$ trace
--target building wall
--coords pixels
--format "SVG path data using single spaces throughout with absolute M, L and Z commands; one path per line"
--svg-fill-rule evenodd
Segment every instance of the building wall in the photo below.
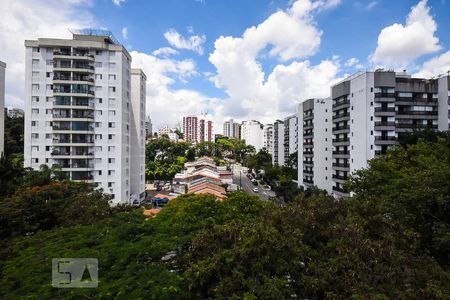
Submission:
M 130 180 L 131 184 L 130 189 L 130 194 L 133 199 L 143 199 L 145 195 L 145 140 L 146 136 L 145 127 L 146 97 L 146 76 L 141 69 L 131 69 L 131 102 L 132 108 L 131 137 L 131 141 L 130 145 L 131 149 L 131 163 Z
M 450 129 L 450 76 L 446 76 L 439 79 L 439 88 L 438 92 L 439 102 L 439 107 L 438 128 L 441 131 L 445 131 Z
M 251 145 L 255 147 L 256 152 L 260 151 L 263 147 L 264 143 L 263 140 L 264 134 L 263 129 L 263 125 L 257 121 L 251 120 L 253 121 L 246 121 L 242 122 L 241 127 L 241 136 L 244 141 L 245 139 L 245 141 L 247 145 Z
M 0 157 L 4 151 L 4 113 L 5 93 L 5 71 L 6 65 L 4 62 L 0 61 Z
M 272 163 L 275 165 L 283 166 L 285 164 L 284 149 L 284 135 L 285 129 L 284 122 L 279 120 L 274 123 L 274 131 L 273 150 Z
M 131 57 L 122 45 L 105 43 L 105 37 L 91 36 L 87 38 L 74 35 L 75 39 L 40 39 L 26 42 L 25 77 L 25 133 L 24 166 L 36 169 L 42 164 L 51 165 L 55 164 L 64 165 L 62 169 L 71 179 L 94 182 L 107 193 L 113 195 L 112 203 L 128 203 L 130 196 L 130 158 L 131 102 L 131 77 L 130 73 Z M 70 92 L 74 84 L 87 87 L 93 93 L 82 96 Z M 75 65 L 80 63 L 88 65 L 84 70 L 69 68 L 71 64 Z M 76 51 L 87 51 L 90 57 L 74 55 Z M 76 79 L 75 76 L 86 76 L 90 81 Z M 70 77 L 62 81 L 55 77 L 64 75 Z M 81 120 L 76 115 L 81 113 L 86 114 Z M 61 87 L 68 88 L 69 93 L 62 92 Z M 83 130 L 74 128 L 82 125 L 87 127 Z M 84 100 L 86 104 L 80 105 L 75 103 Z M 62 54 L 63 49 L 68 51 L 69 55 Z M 75 155 L 75 150 L 80 151 L 81 155 Z M 63 126 L 73 126 L 69 130 Z M 67 68 L 65 63 L 71 63 Z M 68 117 L 63 117 L 63 111 Z

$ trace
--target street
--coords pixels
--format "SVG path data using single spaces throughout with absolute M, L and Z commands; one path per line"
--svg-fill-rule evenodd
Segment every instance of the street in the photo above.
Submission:
M 237 184 L 238 186 L 242 184 L 242 189 L 247 193 L 259 196 L 262 200 L 267 200 L 271 197 L 275 197 L 275 193 L 274 192 L 270 190 L 266 190 L 262 185 L 254 185 L 251 181 L 247 176 L 247 173 L 243 173 L 243 170 L 247 170 L 247 168 L 239 165 L 234 164 L 232 167 L 233 177 L 233 183 Z M 257 192 L 253 192 L 254 187 L 258 187 L 259 191 Z

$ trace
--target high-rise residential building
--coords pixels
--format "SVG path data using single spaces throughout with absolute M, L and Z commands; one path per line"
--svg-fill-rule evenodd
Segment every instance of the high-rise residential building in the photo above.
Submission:
M 213 128 L 213 123 L 206 114 L 205 114 L 198 117 L 198 125 L 197 127 L 198 131 L 197 135 L 198 139 L 197 141 L 198 143 L 205 142 L 212 142 L 214 141 Z
M 8 117 L 13 118 L 19 118 L 24 117 L 24 110 L 17 108 L 9 108 L 7 112 Z
M 148 116 L 146 117 L 145 126 L 145 131 L 146 139 L 151 138 L 153 135 L 153 129 L 152 122 L 150 116 Z
M 330 98 L 324 99 L 310 99 L 299 104 L 298 115 L 298 184 L 305 189 L 313 186 L 317 186 L 328 191 L 331 195 L 332 191 L 332 122 L 331 117 L 332 103 Z
M 164 126 L 159 128 L 158 131 L 158 136 L 159 138 L 163 136 L 164 135 L 169 135 L 170 132 L 172 132 L 172 130 L 168 125 L 164 125 Z
M 232 119 L 229 120 L 224 122 L 223 127 L 223 136 L 230 138 L 236 139 L 240 139 L 241 137 L 241 125 Z
M 285 163 L 285 158 L 284 154 L 285 154 L 284 148 L 285 143 L 284 139 L 285 129 L 284 121 L 278 120 L 273 124 L 273 142 L 272 149 L 273 147 L 272 154 L 272 164 L 274 165 L 283 166 Z
M 132 68 L 131 72 L 131 133 L 130 148 L 131 152 L 130 157 L 131 164 L 130 173 L 130 191 L 132 199 L 145 199 L 145 143 L 146 137 L 145 126 L 146 116 L 145 118 L 146 108 L 146 74 L 140 69 L 136 69 Z
M 4 107 L 5 99 L 5 71 L 6 65 L 4 62 L 0 61 L 0 156 L 3 154 L 4 150 L 4 119 L 5 111 Z
M 234 130 L 233 128 L 234 135 L 232 136 L 235 140 L 236 139 L 240 140 L 241 138 L 241 124 L 234 122 L 236 123 L 233 123 Z
M 132 195 L 141 195 L 143 191 L 141 177 L 138 184 L 129 182 L 136 179 L 130 174 L 142 174 L 143 167 L 141 159 L 132 164 L 131 157 L 142 157 L 142 148 L 141 139 L 144 128 L 145 98 L 145 76 L 141 71 L 131 69 L 131 57 L 127 50 L 117 42 L 110 32 L 99 30 L 81 30 L 73 33 L 73 39 L 60 39 L 42 38 L 25 41 L 26 52 L 25 135 L 24 166 L 37 169 L 43 164 L 60 166 L 66 177 L 75 180 L 92 182 L 111 195 L 113 204 L 126 203 L 133 199 Z M 131 154 L 134 146 L 137 150 Z
M 198 118 L 195 116 L 187 116 L 183 117 L 183 130 L 184 140 L 188 142 L 195 143 L 197 143 L 198 139 Z
M 293 154 L 297 151 L 298 147 L 298 120 L 297 115 L 293 115 L 284 119 L 284 154 L 285 161 L 286 163 L 291 154 Z M 296 165 L 295 168 L 297 167 Z
M 263 128 L 263 147 L 267 152 L 273 156 L 273 124 L 265 124 Z
M 333 86 L 331 90 L 333 105 L 333 158 L 333 192 L 337 197 L 348 196 L 347 192 L 343 190 L 342 185 L 351 173 L 367 166 L 367 161 L 377 155 L 386 153 L 387 149 L 397 143 L 399 137 L 405 133 L 427 128 L 443 130 L 448 130 L 449 119 L 448 108 L 449 91 L 448 87 L 449 77 L 428 80 L 420 78 L 413 78 L 405 73 L 396 73 L 392 71 L 376 70 L 378 71 L 358 73 Z
M 195 144 L 207 141 L 210 142 L 214 141 L 213 126 L 213 122 L 209 119 L 207 115 L 202 115 L 200 116 L 187 116 L 183 117 L 183 128 L 184 140 Z
M 241 125 L 241 137 L 244 141 L 245 139 L 246 144 L 255 147 L 256 152 L 260 151 L 263 148 L 264 144 L 264 133 L 263 126 L 260 122 L 253 120 L 250 121 L 243 121 Z

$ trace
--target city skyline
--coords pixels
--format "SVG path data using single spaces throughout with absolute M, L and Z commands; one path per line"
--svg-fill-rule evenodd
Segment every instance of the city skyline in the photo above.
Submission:
M 147 115 L 151 116 L 155 129 L 166 123 L 173 125 L 181 120 L 183 115 L 198 115 L 206 111 L 217 125 L 230 118 L 241 120 L 258 120 L 264 123 L 272 123 L 274 119 L 282 119 L 296 112 L 297 105 L 307 99 L 330 96 L 329 86 L 359 70 L 374 69 L 380 66 L 397 70 L 406 69 L 410 74 L 427 78 L 446 73 L 450 68 L 450 38 L 442 33 L 450 24 L 450 19 L 446 13 L 449 3 L 440 0 L 418 1 L 360 1 L 330 0 L 266 1 L 255 3 L 230 2 L 226 4 L 207 1 L 184 1 L 182 10 L 172 9 L 182 4 L 175 1 L 160 3 L 148 3 L 127 0 L 99 1 L 57 1 L 35 1 L 29 6 L 25 0 L 4 2 L 6 10 L 0 11 L 1 39 L 9 42 L 0 45 L 0 59 L 8 64 L 6 71 L 6 106 L 24 108 L 23 40 L 40 37 L 67 38 L 71 35 L 69 29 L 89 27 L 108 28 L 131 53 L 134 67 L 142 68 L 148 76 Z M 278 34 L 277 26 L 288 28 L 283 36 Z M 32 18 L 34 26 L 28 26 L 27 18 Z M 221 131 L 220 126 L 215 128 L 215 134 Z M 337 30 L 337 28 L 347 28 L 352 30 Z M 187 12 L 181 16 L 179 11 Z

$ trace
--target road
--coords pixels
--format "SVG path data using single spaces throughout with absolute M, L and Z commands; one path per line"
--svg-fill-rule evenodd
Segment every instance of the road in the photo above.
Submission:
M 275 193 L 273 191 L 269 190 L 258 184 L 258 186 L 254 185 L 247 176 L 247 168 L 246 168 L 236 164 L 232 166 L 233 178 L 233 183 L 237 184 L 238 186 L 241 184 L 244 191 L 250 194 L 256 195 L 260 197 L 261 199 L 265 200 L 269 200 L 270 197 L 275 197 Z M 259 191 L 258 193 L 253 192 L 254 187 L 258 187 Z M 243 172 L 245 169 L 245 173 Z

